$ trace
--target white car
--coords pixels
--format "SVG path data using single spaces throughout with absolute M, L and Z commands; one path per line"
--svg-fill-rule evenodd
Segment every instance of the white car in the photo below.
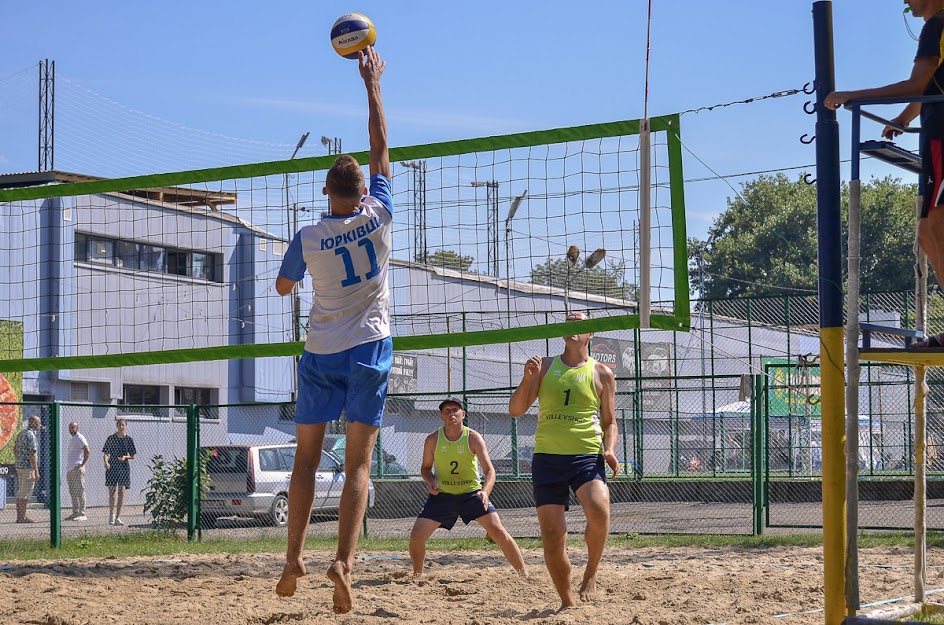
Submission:
M 209 484 L 201 501 L 201 517 L 205 528 L 214 526 L 218 517 L 250 517 L 266 519 L 273 526 L 281 527 L 287 525 L 289 488 L 296 449 L 296 444 L 278 444 L 274 445 L 228 445 L 203 447 L 202 452 L 208 455 L 207 466 Z M 323 451 L 320 464 L 315 475 L 315 493 L 312 512 L 332 511 L 338 509 L 345 478 L 343 464 L 332 452 Z M 375 499 L 374 484 L 370 482 L 368 507 L 373 507 Z

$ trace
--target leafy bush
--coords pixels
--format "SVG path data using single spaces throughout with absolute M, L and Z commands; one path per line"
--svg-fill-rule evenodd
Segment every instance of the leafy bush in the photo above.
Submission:
M 187 465 L 186 458 L 176 458 L 166 461 L 161 454 L 151 457 L 150 468 L 151 472 L 145 491 L 144 512 L 151 515 L 150 525 L 153 529 L 163 531 L 173 531 L 186 521 L 188 509 L 187 502 Z M 210 481 L 206 469 L 208 455 L 202 454 L 199 461 L 200 481 L 203 492 L 207 492 Z

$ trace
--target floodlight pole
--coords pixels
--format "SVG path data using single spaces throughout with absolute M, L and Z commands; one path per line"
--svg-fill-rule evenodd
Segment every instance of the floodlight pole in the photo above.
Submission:
M 424 263 L 428 262 L 428 253 L 426 235 L 427 228 L 426 223 L 426 160 L 418 161 L 401 161 L 400 165 L 413 170 L 413 199 L 414 221 L 414 260 Z
M 290 199 L 289 174 L 285 173 L 283 178 L 284 182 L 287 220 L 288 239 L 290 243 L 298 229 L 298 208 L 297 201 L 293 206 Z M 292 328 L 292 341 L 296 343 L 300 341 L 300 299 L 299 288 L 295 287 L 292 294 L 292 314 L 291 318 Z M 298 357 L 294 357 L 293 362 L 292 389 L 291 396 L 294 403 L 297 397 L 297 375 Z M 305 132 L 300 138 L 289 160 L 293 160 L 304 145 L 311 132 Z
M 499 204 L 498 192 L 499 182 L 494 180 L 488 181 L 475 181 L 471 182 L 471 186 L 476 187 L 485 187 L 487 198 L 487 230 L 488 244 L 487 261 L 488 273 L 496 278 L 499 278 L 498 237 L 498 202 Z
M 506 329 L 511 330 L 511 319 L 510 296 L 511 284 L 510 261 L 510 245 L 511 223 L 521 203 L 527 195 L 528 191 L 526 190 L 521 194 L 516 196 L 511 205 L 505 221 L 506 275 Z M 511 427 L 512 445 L 512 459 L 513 473 L 516 477 L 520 476 L 519 452 L 518 443 L 518 419 L 512 419 Z M 507 346 L 509 388 L 513 386 L 512 343 L 509 339 Z

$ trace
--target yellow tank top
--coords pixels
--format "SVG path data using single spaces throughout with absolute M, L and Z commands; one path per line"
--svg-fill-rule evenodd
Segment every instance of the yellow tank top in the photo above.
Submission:
M 481 482 L 479 476 L 479 465 L 476 457 L 469 448 L 469 427 L 463 427 L 463 432 L 459 439 L 453 442 L 446 438 L 443 428 L 439 429 L 437 444 L 434 456 L 434 465 L 441 492 L 449 494 L 463 494 L 473 492 L 481 489 Z
M 593 374 L 596 361 L 591 358 L 581 366 L 572 368 L 564 364 L 558 355 L 554 360 L 541 382 L 538 395 L 540 409 L 535 442 L 534 452 L 560 455 L 601 454 L 603 450 L 602 441 L 602 429 L 599 423 L 600 401 L 596 391 Z

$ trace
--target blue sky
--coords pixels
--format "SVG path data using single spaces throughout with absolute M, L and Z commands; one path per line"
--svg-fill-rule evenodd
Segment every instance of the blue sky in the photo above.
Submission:
M 25 84 L 14 76 L 45 58 L 54 59 L 60 84 L 106 96 L 118 107 L 132 108 L 184 128 L 260 144 L 286 159 L 303 131 L 313 133 L 301 156 L 325 154 L 318 136 L 341 137 L 346 151 L 366 148 L 366 102 L 355 63 L 334 55 L 327 34 L 338 15 L 353 10 L 369 15 L 379 29 L 377 48 L 389 63 L 383 86 L 392 146 L 642 117 L 643 113 L 647 3 L 643 0 L 604 0 L 596 2 L 381 2 L 377 0 L 261 3 L 244 1 L 139 3 L 106 1 L 77 3 L 56 0 L 44 3 L 0 2 L 0 21 L 5 27 L 0 43 L 0 149 L 0 172 L 35 170 L 35 84 L 26 85 L 28 119 L 8 95 Z M 813 80 L 811 1 L 724 0 L 720 2 L 653 0 L 649 114 L 667 114 L 799 88 Z M 711 222 L 746 177 L 704 181 L 700 178 L 813 164 L 815 147 L 800 143 L 799 136 L 813 133 L 814 119 L 801 109 L 808 96 L 799 95 L 683 115 L 681 136 L 687 147 L 685 167 L 689 235 L 703 238 Z M 897 81 L 908 76 L 916 45 L 902 18 L 903 3 L 892 0 L 838 0 L 833 3 L 837 82 L 840 88 L 857 88 Z M 840 112 L 844 156 L 848 153 L 848 113 Z M 864 167 L 863 175 L 897 173 L 878 166 Z M 877 136 L 879 128 L 866 125 L 863 132 Z M 916 35 L 922 23 L 907 18 Z

